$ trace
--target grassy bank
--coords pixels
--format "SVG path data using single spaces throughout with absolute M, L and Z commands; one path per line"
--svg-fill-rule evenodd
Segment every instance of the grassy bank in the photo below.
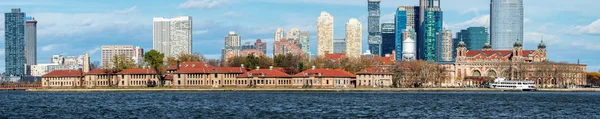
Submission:
M 209 89 L 189 88 L 110 88 L 108 89 L 29 89 L 26 91 L 35 92 L 175 92 L 179 91 L 198 92 L 261 92 L 492 92 L 515 91 L 520 91 L 522 90 L 500 89 L 478 88 L 359 88 L 337 89 L 307 89 L 273 88 L 213 88 Z

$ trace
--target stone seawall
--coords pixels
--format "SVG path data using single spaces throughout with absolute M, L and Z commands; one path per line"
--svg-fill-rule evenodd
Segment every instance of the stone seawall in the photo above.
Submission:
M 518 92 L 523 90 L 507 89 L 501 89 L 479 88 L 359 88 L 337 89 L 301 89 L 303 88 L 295 89 L 273 88 L 215 88 L 209 89 L 187 88 L 120 88 L 111 88 L 109 89 L 29 89 L 26 91 L 35 92 L 175 92 L 179 91 L 196 92 L 227 92 L 231 91 L 244 92 L 513 92 L 517 91 Z

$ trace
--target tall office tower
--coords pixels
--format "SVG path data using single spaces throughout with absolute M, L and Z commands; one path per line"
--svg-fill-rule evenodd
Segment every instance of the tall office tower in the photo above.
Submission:
M 488 36 L 489 38 L 487 31 L 485 27 L 469 27 L 469 28 L 461 30 L 461 31 L 456 33 L 457 36 L 456 36 L 459 41 L 461 40 L 466 43 L 466 46 L 467 50 L 481 50 L 486 42 L 487 42 Z
M 276 32 L 275 33 L 274 37 L 274 41 L 278 41 L 284 38 L 284 30 L 282 28 L 278 28 Z
M 368 0 L 368 10 L 369 14 L 368 19 L 368 40 L 369 50 L 370 50 L 372 54 L 381 56 L 381 45 L 382 41 L 380 29 L 380 4 L 381 0 Z
M 433 62 L 437 60 L 436 49 L 437 32 L 441 30 L 443 21 L 442 16 L 442 12 L 439 7 L 432 7 L 434 8 L 430 8 L 426 9 L 425 16 L 424 30 L 423 39 L 421 42 L 417 40 L 417 55 L 418 55 L 417 59 L 419 59 Z
M 356 19 L 355 18 L 351 18 L 346 24 L 346 52 L 345 52 L 347 57 L 351 57 L 358 58 L 361 56 L 362 46 L 362 23 Z
M 396 33 L 396 37 L 395 35 L 396 40 L 395 49 L 397 49 L 396 54 L 396 59 L 402 59 L 402 51 L 403 41 L 405 37 L 405 36 L 402 35 L 405 30 L 409 30 L 415 32 L 411 37 L 414 37 L 411 39 L 416 40 L 417 38 L 417 34 L 415 33 L 421 29 L 419 26 L 420 24 L 419 19 L 419 6 L 400 6 L 396 12 L 395 18 L 395 22 L 396 28 L 395 27 Z
M 342 39 L 344 38 L 340 39 L 334 39 L 333 42 L 334 47 L 332 48 L 334 49 L 333 52 L 333 53 L 337 54 L 341 53 L 345 53 L 346 51 L 346 39 Z
M 103 45 L 101 49 L 102 52 L 101 53 L 102 66 L 107 68 L 113 66 L 113 62 L 112 60 L 114 56 L 123 55 L 128 59 L 132 59 L 137 56 L 136 55 L 135 47 L 132 45 Z M 66 62 L 68 61 L 63 61 Z
M 132 57 L 132 61 L 133 60 L 135 64 L 140 64 L 144 62 L 143 60 L 144 58 L 144 52 L 143 48 L 142 48 L 138 46 L 135 47 L 134 56 Z
M 225 58 L 228 59 L 235 56 L 239 56 L 241 49 L 241 36 L 238 35 L 234 32 L 236 31 L 230 31 L 228 35 L 226 36 L 225 37 L 225 47 L 224 45 L 225 50 L 224 54 L 227 54 Z
M 411 60 L 415 60 L 417 56 L 416 54 L 417 48 L 415 39 L 417 38 L 417 34 L 415 30 L 411 28 L 407 28 L 409 29 L 404 29 L 401 33 L 400 38 L 401 36 L 402 42 L 397 42 L 396 49 L 400 49 L 403 51 L 400 51 L 401 53 L 396 52 L 396 59 Z M 410 39 L 410 41 L 407 41 L 407 39 Z M 406 54 L 407 52 L 412 54 Z
M 452 43 L 452 31 L 444 28 L 438 32 L 437 41 L 437 59 L 438 57 L 437 61 L 442 61 L 440 62 L 447 61 L 452 61 L 453 50 Z
M 332 53 L 333 53 L 333 37 L 334 25 L 333 23 L 334 17 L 332 16 L 328 13 L 323 11 L 318 18 L 317 22 L 317 56 L 321 56 L 325 54 Z
M 37 22 L 34 17 L 28 17 L 26 18 L 25 35 L 25 53 L 26 65 L 36 65 L 37 63 Z
M 310 57 L 310 32 L 308 31 L 301 31 L 300 34 L 299 38 L 300 40 L 300 47 L 302 50 L 306 55 L 306 57 Z
M 153 18 L 153 49 L 165 54 L 165 57 L 174 56 L 181 54 L 192 54 L 192 18 L 189 16 L 182 16 L 178 17 L 169 19 L 162 17 L 157 17 Z
M 257 39 L 254 44 L 254 48 L 262 52 L 264 53 L 262 54 L 266 54 L 266 48 L 267 50 L 266 46 L 266 42 L 262 42 L 261 39 Z
M 523 43 L 523 25 L 524 13 L 523 0 L 491 0 L 490 17 L 491 21 L 490 26 L 490 37 L 492 48 L 498 50 L 508 50 L 512 49 L 515 42 Z
M 242 52 L 244 50 L 251 50 L 255 49 L 255 48 L 254 44 L 252 44 L 249 42 L 245 42 L 241 47 Z
M 395 51 L 396 41 L 395 37 L 396 35 L 395 24 L 393 23 L 382 23 L 381 27 L 382 41 L 382 48 L 381 54 L 384 56 L 389 54 L 392 55 L 392 52 Z
M 273 50 L 274 49 L 273 55 L 275 56 L 278 55 L 284 55 L 288 54 L 297 55 L 305 55 L 305 54 L 300 47 L 299 48 L 297 43 L 289 42 L 288 41 L 288 40 L 283 39 L 279 41 L 276 41 L 272 44 L 274 44 Z
M 299 29 L 295 28 L 291 28 L 290 31 L 288 31 L 286 35 L 286 39 L 291 42 L 299 42 L 299 36 L 300 32 Z
M 10 13 L 5 13 L 5 76 L 11 76 L 9 75 L 18 76 L 23 76 L 25 73 L 25 56 L 24 51 L 25 47 L 25 43 L 24 39 L 25 35 L 25 13 L 21 12 L 19 8 L 13 8 Z

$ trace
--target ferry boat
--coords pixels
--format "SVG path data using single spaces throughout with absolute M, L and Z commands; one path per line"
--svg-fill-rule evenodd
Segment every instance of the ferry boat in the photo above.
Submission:
M 504 78 L 496 78 L 493 83 L 490 84 L 490 88 L 510 89 L 521 89 L 525 91 L 531 91 L 535 90 L 535 82 L 533 81 L 515 80 L 507 80 Z

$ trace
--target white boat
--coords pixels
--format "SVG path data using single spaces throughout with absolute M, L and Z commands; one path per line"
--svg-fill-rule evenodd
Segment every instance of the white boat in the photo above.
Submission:
M 490 88 L 510 89 L 514 89 L 531 90 L 535 90 L 535 83 L 534 81 L 516 80 L 507 80 L 504 78 L 496 78 L 493 83 L 490 84 Z

